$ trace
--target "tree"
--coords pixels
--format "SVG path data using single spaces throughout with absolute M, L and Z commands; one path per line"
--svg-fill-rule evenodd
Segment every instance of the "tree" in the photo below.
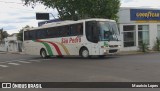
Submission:
M 23 41 L 23 30 L 26 28 L 31 28 L 31 27 L 27 25 L 21 29 L 20 30 L 18 34 L 17 35 L 17 40 Z
M 3 31 L 2 33 L 3 39 L 8 37 L 10 35 L 6 32 L 8 31 Z
M 23 41 L 23 29 L 21 29 L 17 35 L 17 40 Z
M 0 41 L 4 40 L 5 37 L 6 39 L 9 35 L 6 30 L 5 32 L 3 29 L 4 28 L 0 29 Z
M 117 13 L 119 9 L 120 5 L 120 0 L 21 0 L 25 2 L 24 4 L 27 5 L 32 5 L 33 7 L 37 4 L 35 3 L 41 3 L 48 7 L 52 8 L 56 8 L 59 14 L 59 18 L 62 19 L 67 20 L 65 19 L 70 19 L 74 20 L 76 19 L 93 18 L 101 18 L 116 19 L 118 18 Z

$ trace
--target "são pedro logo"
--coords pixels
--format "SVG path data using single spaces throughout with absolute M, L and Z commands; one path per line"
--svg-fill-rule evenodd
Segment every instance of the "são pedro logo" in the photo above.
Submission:
M 81 37 L 78 37 L 78 36 L 74 38 L 70 37 L 71 38 L 62 38 L 62 42 L 60 43 L 80 43 L 81 41 Z

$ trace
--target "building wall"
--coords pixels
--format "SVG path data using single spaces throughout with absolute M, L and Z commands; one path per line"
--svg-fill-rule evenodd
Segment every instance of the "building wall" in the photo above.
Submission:
M 6 51 L 5 43 L 6 42 L 2 41 L 0 43 L 0 51 Z
M 16 34 L 13 34 L 13 35 L 4 39 L 3 43 L 0 43 L 0 51 L 14 52 L 21 52 L 22 50 L 22 42 L 17 40 Z
M 149 26 L 149 49 L 152 49 L 155 44 L 157 35 L 157 26 L 160 25 L 160 21 L 158 20 L 150 21 L 152 20 L 131 20 L 131 16 L 130 9 L 134 9 L 132 8 L 121 8 L 119 11 L 118 15 L 119 17 L 119 22 L 118 20 L 119 26 L 121 37 L 122 42 L 121 43 L 122 47 L 121 51 L 132 51 L 139 50 L 139 45 L 137 44 L 140 44 L 138 40 L 138 38 L 139 40 L 138 35 L 141 35 L 141 33 L 139 33 L 140 29 L 139 28 L 141 24 L 143 26 L 141 27 L 148 26 Z M 126 36 L 126 33 L 124 29 L 124 26 L 128 26 L 126 25 L 131 25 L 135 26 L 135 46 L 127 47 L 124 46 L 124 41 L 126 40 L 124 36 L 125 34 Z M 151 10 L 151 11 L 155 9 L 145 9 L 147 10 Z M 142 9 L 140 8 L 135 8 L 138 9 Z M 158 11 L 155 12 L 160 12 L 160 10 Z M 160 18 L 156 18 L 159 19 L 160 19 Z M 129 30 L 128 33 L 129 35 Z M 145 10 L 144 8 L 143 10 Z

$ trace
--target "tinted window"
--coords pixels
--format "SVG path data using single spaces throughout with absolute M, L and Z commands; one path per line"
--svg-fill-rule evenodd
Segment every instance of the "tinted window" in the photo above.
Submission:
M 58 37 L 59 34 L 58 33 L 57 27 L 53 27 L 55 28 L 50 28 L 46 29 L 48 30 L 48 38 L 53 38 Z
M 25 40 L 33 40 L 38 39 L 53 38 L 61 37 L 74 36 L 83 35 L 83 25 L 82 23 L 78 23 L 78 24 L 69 25 L 56 27 L 53 27 L 41 29 L 30 31 L 25 31 L 24 34 Z
M 24 33 L 24 40 L 29 40 L 29 33 L 30 32 L 26 31 Z
M 88 41 L 92 42 L 97 43 L 99 39 L 98 36 L 99 36 L 99 32 L 97 26 L 97 22 L 95 21 L 88 21 L 90 22 L 86 22 L 86 36 Z
M 36 38 L 36 31 L 29 31 L 29 40 L 35 40 Z
M 64 27 L 60 27 L 59 30 L 59 34 L 60 36 L 58 37 L 65 37 L 70 35 L 69 26 L 62 26 Z
M 83 35 L 83 24 L 81 23 L 82 24 L 78 24 L 76 25 L 77 29 L 76 28 L 77 33 L 75 34 L 79 35 Z
M 42 39 L 47 38 L 47 30 L 45 29 L 40 29 L 42 30 L 38 30 L 36 31 L 37 37 L 36 38 L 38 39 Z
M 24 34 L 24 40 L 35 40 L 36 38 L 36 31 L 25 31 Z
M 80 24 L 76 24 L 70 25 L 70 36 L 72 36 L 83 35 L 83 24 L 81 22 Z
M 123 30 L 126 31 L 134 31 L 135 30 L 135 26 L 131 25 L 125 25 L 124 27 L 123 25 Z

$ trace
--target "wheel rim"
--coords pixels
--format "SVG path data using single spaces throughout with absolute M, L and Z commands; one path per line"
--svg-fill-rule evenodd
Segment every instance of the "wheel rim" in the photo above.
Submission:
M 82 56 L 86 58 L 86 56 L 87 58 L 89 54 L 88 50 L 83 50 L 82 52 Z
M 42 54 L 41 54 L 44 59 L 46 55 L 45 51 L 42 51 Z

